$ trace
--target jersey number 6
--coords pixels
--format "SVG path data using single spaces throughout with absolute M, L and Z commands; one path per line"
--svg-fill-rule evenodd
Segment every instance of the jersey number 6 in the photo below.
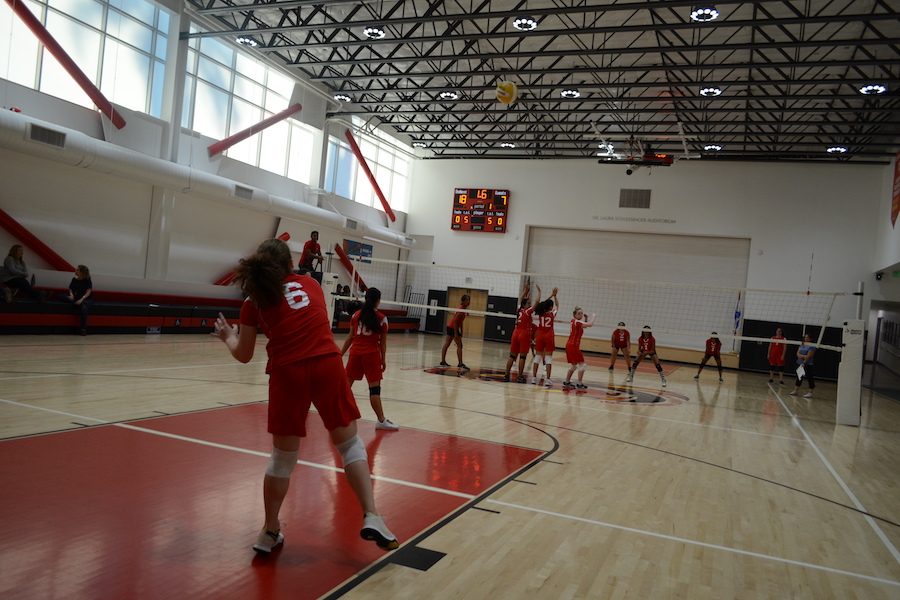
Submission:
M 289 306 L 293 309 L 300 309 L 309 305 L 310 303 L 309 297 L 300 284 L 296 282 L 288 282 L 284 284 L 284 295 Z

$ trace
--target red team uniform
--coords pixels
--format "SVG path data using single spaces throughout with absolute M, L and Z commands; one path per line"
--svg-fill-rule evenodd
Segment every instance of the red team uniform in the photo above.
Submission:
M 514 355 L 523 354 L 527 354 L 530 348 L 532 337 L 532 318 L 535 307 L 519 308 L 515 329 L 511 339 L 510 354 Z
M 361 417 L 349 385 L 339 350 L 334 341 L 330 328 L 324 295 L 318 283 L 310 277 L 290 274 L 285 277 L 283 285 L 283 297 L 277 306 L 261 309 L 249 298 L 243 303 L 240 314 L 240 327 L 259 327 L 269 340 L 266 347 L 268 358 L 266 370 L 270 377 L 269 394 L 268 431 L 275 435 L 297 436 L 304 437 L 306 433 L 305 423 L 310 404 L 314 404 L 328 430 L 346 426 Z
M 617 329 L 613 331 L 611 338 L 612 346 L 616 349 L 630 349 L 630 333 L 625 329 Z
M 535 338 L 535 351 L 538 353 L 552 353 L 555 348 L 554 321 L 558 309 L 554 308 L 538 317 L 537 332 Z
M 454 336 L 458 334 L 462 336 L 463 323 L 467 315 L 462 305 L 458 306 L 458 312 L 454 313 L 447 325 L 447 335 Z
M 706 340 L 705 357 L 720 357 L 720 352 L 722 344 L 720 340 L 716 338 L 709 338 Z
M 567 362 L 574 365 L 580 364 L 584 362 L 584 357 L 580 348 L 580 344 L 584 329 L 584 324 L 579 320 L 573 318 L 570 323 L 571 327 L 570 334 L 565 347 L 566 351 Z
M 361 379 L 365 377 L 370 386 L 376 385 L 382 378 L 382 367 L 381 344 L 382 336 L 387 335 L 388 329 L 388 320 L 384 314 L 376 310 L 376 316 L 380 325 L 379 330 L 373 332 L 360 321 L 361 313 L 360 309 L 351 318 L 350 328 L 355 332 L 350 348 L 346 371 L 349 378 L 354 381 Z
M 321 254 L 321 249 L 319 243 L 311 239 L 305 242 L 299 262 L 300 267 L 312 270 L 314 257 Z
M 644 337 L 643 335 L 638 338 L 638 350 L 639 354 L 647 354 L 649 355 L 656 354 L 655 345 L 655 339 L 652 335 Z
M 768 362 L 771 367 L 784 367 L 784 353 L 785 343 L 778 343 L 777 340 L 784 340 L 785 336 L 772 336 L 768 354 Z

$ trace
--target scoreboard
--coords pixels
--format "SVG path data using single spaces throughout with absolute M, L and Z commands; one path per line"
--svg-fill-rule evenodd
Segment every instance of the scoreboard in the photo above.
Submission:
M 454 188 L 454 194 L 451 221 L 451 229 L 457 231 L 480 231 L 505 233 L 507 225 L 509 196 L 509 190 L 505 190 L 481 188 Z

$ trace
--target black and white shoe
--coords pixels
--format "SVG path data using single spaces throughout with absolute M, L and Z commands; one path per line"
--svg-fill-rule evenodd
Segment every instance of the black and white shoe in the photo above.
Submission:
M 256 541 L 252 546 L 254 550 L 260 553 L 267 554 L 271 553 L 274 549 L 283 543 L 284 539 L 284 535 L 280 532 L 273 532 L 266 530 L 264 530 L 259 533 Z

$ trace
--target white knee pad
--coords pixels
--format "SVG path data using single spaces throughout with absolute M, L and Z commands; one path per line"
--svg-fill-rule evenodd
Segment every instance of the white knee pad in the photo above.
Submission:
M 367 453 L 365 447 L 357 434 L 352 438 L 336 446 L 342 457 L 344 467 L 345 467 L 355 462 L 367 460 Z
M 546 355 L 544 359 L 544 363 L 545 365 L 549 365 L 552 364 L 552 355 Z
M 539 355 L 535 353 L 533 357 L 533 363 L 536 364 L 541 364 L 541 359 Z
M 586 369 L 586 364 L 584 363 L 579 363 L 576 367 L 579 373 L 584 373 Z
M 298 455 L 298 451 L 284 451 L 277 448 L 273 448 L 268 465 L 267 464 L 266 474 L 278 478 L 290 478 L 292 472 L 296 464 Z

